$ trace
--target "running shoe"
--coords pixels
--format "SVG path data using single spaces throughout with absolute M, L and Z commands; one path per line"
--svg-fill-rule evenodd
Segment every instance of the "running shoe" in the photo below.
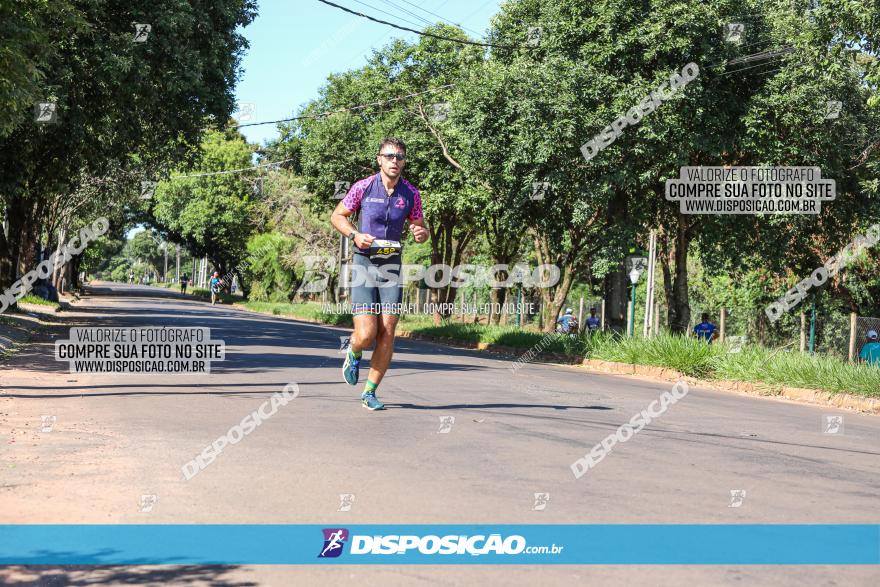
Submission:
M 365 393 L 361 395 L 362 401 L 362 405 L 366 408 L 372 411 L 385 409 L 385 405 L 376 397 L 375 393 Z
M 345 381 L 351 385 L 357 385 L 359 376 L 359 365 L 360 359 L 355 358 L 349 346 L 346 352 L 346 357 L 343 366 L 342 371 Z

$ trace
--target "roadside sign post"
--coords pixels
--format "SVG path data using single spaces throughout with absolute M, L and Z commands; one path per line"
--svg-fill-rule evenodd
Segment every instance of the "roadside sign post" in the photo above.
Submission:
M 626 259 L 626 266 L 632 286 L 631 301 L 628 324 L 628 335 L 633 337 L 634 331 L 635 310 L 636 298 L 636 286 L 640 276 L 647 268 L 648 260 L 645 256 L 629 255 Z

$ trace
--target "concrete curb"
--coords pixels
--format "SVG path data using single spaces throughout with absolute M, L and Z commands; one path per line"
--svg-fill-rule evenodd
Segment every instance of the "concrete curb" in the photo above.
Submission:
M 590 359 L 583 359 L 582 366 L 590 370 L 608 373 L 632 375 L 671 382 L 683 379 L 687 382 L 721 391 L 730 391 L 765 397 L 779 397 L 800 402 L 844 408 L 870 414 L 880 414 L 880 399 L 863 397 L 850 394 L 766 384 L 758 382 L 723 380 L 706 380 L 690 377 L 673 369 L 651 366 L 612 362 Z
M 23 311 L 41 315 L 52 315 L 66 309 L 62 306 L 65 304 L 70 305 L 65 302 L 59 302 L 60 306 L 47 306 L 39 304 L 19 303 L 16 305 Z

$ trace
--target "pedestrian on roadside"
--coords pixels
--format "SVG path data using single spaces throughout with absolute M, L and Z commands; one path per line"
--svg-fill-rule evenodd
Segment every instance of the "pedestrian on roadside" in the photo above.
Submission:
M 576 334 L 578 330 L 577 318 L 573 314 L 573 309 L 569 307 L 564 310 L 564 315 L 557 320 L 557 331 L 566 334 Z
M 880 366 L 880 339 L 878 339 L 878 333 L 874 330 L 869 330 L 866 336 L 866 341 L 862 347 L 859 354 L 859 361 L 867 364 Z
M 709 313 L 702 313 L 701 318 L 702 318 L 702 322 L 693 328 L 696 337 L 705 341 L 711 345 L 711 342 L 719 337 L 716 326 L 709 321 Z
M 181 293 L 185 295 L 189 280 L 187 273 L 185 273 L 181 276 L 180 281 Z
M 219 272 L 215 271 L 210 281 L 211 301 L 212 305 L 214 305 L 219 295 L 222 286 L 221 281 L 219 277 Z
M 596 315 L 597 311 L 595 307 L 590 309 L 590 316 L 586 320 L 586 325 L 588 330 L 588 334 L 592 335 L 592 334 L 600 329 L 601 323 L 600 319 Z

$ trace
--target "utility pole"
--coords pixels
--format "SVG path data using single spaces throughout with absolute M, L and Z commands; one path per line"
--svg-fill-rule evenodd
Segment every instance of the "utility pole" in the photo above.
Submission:
M 654 310 L 656 255 L 657 230 L 651 229 L 649 239 L 649 245 L 648 268 L 646 300 L 646 308 L 643 335 L 645 337 L 656 335 L 656 329 L 655 324 L 657 319 L 654 315 Z
M 164 266 L 163 275 L 162 279 L 163 283 L 167 282 L 168 260 L 168 253 L 167 240 L 164 243 Z
M 180 245 L 177 243 L 175 247 L 176 251 L 176 283 L 179 283 L 180 279 Z
M 812 356 L 815 351 L 816 318 L 816 303 L 814 295 L 811 307 L 810 329 L 809 340 L 809 352 Z

